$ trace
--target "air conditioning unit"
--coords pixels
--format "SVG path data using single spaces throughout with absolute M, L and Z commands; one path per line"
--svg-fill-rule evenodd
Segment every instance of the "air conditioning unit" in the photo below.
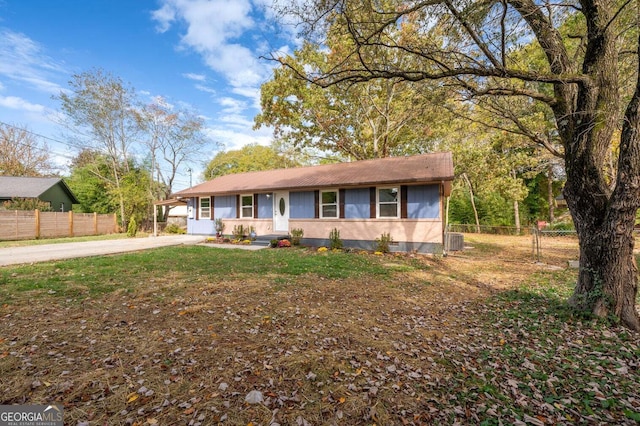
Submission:
M 448 251 L 462 251 L 464 248 L 464 235 L 461 233 L 447 232 L 445 235 L 445 249 L 448 253 Z

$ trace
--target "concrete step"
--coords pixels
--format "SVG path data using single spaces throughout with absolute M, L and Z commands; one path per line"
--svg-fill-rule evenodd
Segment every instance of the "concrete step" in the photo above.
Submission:
M 254 245 L 261 245 L 268 246 L 270 245 L 272 240 L 275 240 L 290 239 L 290 236 L 286 234 L 269 234 L 267 235 L 258 235 L 254 241 L 251 243 Z

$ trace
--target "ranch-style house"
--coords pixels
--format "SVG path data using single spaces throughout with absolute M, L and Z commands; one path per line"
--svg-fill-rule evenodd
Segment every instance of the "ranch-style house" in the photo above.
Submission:
M 235 226 L 253 227 L 257 235 L 276 237 L 290 234 L 293 229 L 302 229 L 304 233 L 302 244 L 318 246 L 328 245 L 330 231 L 338 229 L 345 247 L 371 249 L 375 247 L 375 240 L 388 233 L 393 240 L 392 251 L 441 252 L 444 239 L 444 201 L 450 194 L 454 173 L 451 153 L 447 152 L 294 168 L 225 175 L 173 194 L 175 202 L 186 202 L 188 210 L 187 234 L 216 235 L 215 220 L 221 218 L 229 235 Z

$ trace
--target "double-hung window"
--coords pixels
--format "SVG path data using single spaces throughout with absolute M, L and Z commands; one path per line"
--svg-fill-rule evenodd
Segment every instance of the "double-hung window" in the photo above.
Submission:
M 330 190 L 328 191 L 321 191 L 321 195 L 320 199 L 321 203 L 320 208 L 320 212 L 321 218 L 338 218 L 338 190 Z
M 210 219 L 211 217 L 211 198 L 209 197 L 204 197 L 199 199 L 200 207 L 200 219 Z
M 241 217 L 244 218 L 253 218 L 253 211 L 254 213 L 253 204 L 253 195 L 242 195 L 241 198 Z
M 378 188 L 378 218 L 399 218 L 399 198 L 398 194 L 400 189 L 396 187 L 390 188 Z

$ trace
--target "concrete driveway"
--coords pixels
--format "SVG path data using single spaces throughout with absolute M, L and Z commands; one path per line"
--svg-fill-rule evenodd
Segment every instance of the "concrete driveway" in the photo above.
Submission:
M 195 245 L 203 242 L 206 237 L 191 235 L 172 235 L 155 237 L 79 242 L 48 244 L 17 247 L 0 248 L 0 266 L 14 265 L 74 258 L 96 256 L 143 250 L 160 247 L 178 245 Z

